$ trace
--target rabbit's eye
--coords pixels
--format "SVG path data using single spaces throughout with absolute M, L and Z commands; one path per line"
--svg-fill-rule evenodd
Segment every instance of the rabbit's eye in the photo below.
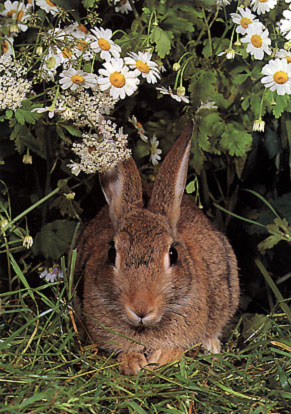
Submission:
M 110 245 L 108 252 L 108 263 L 112 265 L 115 265 L 116 255 L 116 250 L 114 246 L 114 242 L 113 241 L 109 243 Z
M 170 266 L 172 266 L 176 264 L 178 259 L 178 253 L 175 247 L 175 245 L 177 244 L 173 243 L 170 248 L 169 253 L 170 262 Z

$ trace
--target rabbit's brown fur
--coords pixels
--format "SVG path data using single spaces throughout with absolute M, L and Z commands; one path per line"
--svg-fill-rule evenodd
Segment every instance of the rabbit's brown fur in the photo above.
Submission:
M 104 207 L 85 229 L 78 243 L 78 257 L 77 271 L 83 274 L 83 293 L 81 299 L 81 310 L 85 325 L 92 339 L 101 348 L 110 352 L 117 351 L 122 373 L 135 374 L 144 366 L 151 363 L 161 365 L 181 357 L 184 350 L 201 341 L 205 349 L 215 352 L 221 351 L 219 337 L 223 328 L 238 307 L 239 289 L 236 258 L 230 245 L 225 236 L 218 232 L 189 197 L 183 196 L 191 143 L 191 128 L 186 128 L 163 162 L 155 182 L 152 194 L 147 206 L 143 206 L 141 179 L 133 159 L 127 160 L 108 173 L 99 177 L 109 207 Z

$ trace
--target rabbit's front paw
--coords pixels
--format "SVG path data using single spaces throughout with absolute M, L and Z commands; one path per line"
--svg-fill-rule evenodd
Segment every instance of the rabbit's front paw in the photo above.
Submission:
M 221 346 L 220 341 L 217 336 L 215 336 L 211 338 L 207 338 L 203 343 L 203 346 L 205 350 L 215 354 L 216 353 L 220 353 L 221 349 Z
M 146 365 L 148 364 L 148 362 L 145 357 L 144 354 L 135 352 L 131 352 L 127 353 L 123 352 L 118 355 L 117 359 L 120 364 L 119 369 L 122 374 L 127 375 L 137 375 L 141 369 L 142 368 Z
M 180 361 L 184 354 L 184 351 L 180 348 L 161 348 L 152 352 L 148 358 L 148 363 L 151 364 L 156 364 L 159 366 L 167 364 L 174 361 Z M 147 367 L 151 369 L 155 368 L 153 365 L 152 367 Z

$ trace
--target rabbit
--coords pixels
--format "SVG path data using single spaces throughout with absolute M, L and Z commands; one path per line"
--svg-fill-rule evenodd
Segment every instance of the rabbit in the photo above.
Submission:
M 79 300 L 84 324 L 92 340 L 103 350 L 116 353 L 120 371 L 126 375 L 136 375 L 144 367 L 151 369 L 181 359 L 185 351 L 195 344 L 201 343 L 205 350 L 215 353 L 220 353 L 220 336 L 224 327 L 237 309 L 239 297 L 239 283 L 236 257 L 226 237 L 217 230 L 189 196 L 183 195 L 187 176 L 188 162 L 191 148 L 192 126 L 187 126 L 161 164 L 148 202 L 144 204 L 141 179 L 134 159 L 130 158 L 107 172 L 98 175 L 107 204 L 86 227 L 79 239 L 77 271 L 82 275 L 82 293 Z

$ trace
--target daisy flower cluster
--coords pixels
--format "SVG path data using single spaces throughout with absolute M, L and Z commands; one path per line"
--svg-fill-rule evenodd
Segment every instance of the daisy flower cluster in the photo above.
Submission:
M 48 93 L 51 103 L 45 102 L 45 106 L 32 108 L 32 112 L 47 113 L 50 120 L 57 114 L 62 120 L 71 122 L 82 132 L 82 142 L 73 144 L 72 150 L 80 159 L 79 163 L 73 161 L 70 165 L 73 173 L 78 175 L 81 170 L 87 173 L 106 170 L 130 156 L 130 151 L 126 149 L 127 137 L 112 121 L 106 121 L 105 117 L 111 114 L 118 101 L 135 94 L 141 84 L 145 82 L 151 85 L 157 84 L 161 78 L 164 67 L 153 60 L 150 49 L 124 54 L 118 43 L 113 40 L 113 34 L 110 29 L 96 26 L 89 30 L 86 26 L 77 22 L 73 22 L 68 25 L 63 25 L 39 32 L 39 45 L 35 50 L 37 56 L 37 72 L 34 68 L 35 77 L 34 82 L 40 81 L 56 84 Z M 13 43 L 19 33 L 27 30 L 32 25 L 39 7 L 51 18 L 56 16 L 63 11 L 52 0 L 28 0 L 14 1 L 6 0 L 1 15 L 5 22 L 7 35 L 3 36 L 0 44 L 4 56 L 14 55 Z M 31 88 L 31 84 L 18 76 L 17 81 L 6 81 L 12 76 L 10 71 L 3 79 L 5 98 L 1 102 L 1 109 L 17 109 Z M 159 142 L 155 136 L 148 138 L 142 128 L 138 128 L 139 137 L 150 144 L 150 161 L 155 165 L 160 159 L 161 150 L 158 148 Z M 189 97 L 185 95 L 185 88 L 181 86 L 173 91 L 171 87 L 155 88 L 163 95 L 168 95 L 178 102 L 189 103 Z M 131 12 L 134 1 L 122 0 L 113 0 L 114 12 L 127 14 Z M 7 93 L 7 88 L 12 88 L 12 82 L 15 88 Z
M 256 0 L 251 0 L 251 9 L 247 7 L 238 7 L 237 13 L 231 13 L 232 20 L 236 25 L 236 33 L 244 37 L 239 40 L 246 45 L 246 52 L 250 54 L 255 60 L 263 61 L 267 55 L 273 57 L 263 66 L 261 72 L 263 76 L 261 80 L 262 84 L 279 95 L 291 94 L 291 69 L 289 65 L 291 61 L 291 54 L 289 50 L 272 48 L 272 42 L 268 28 L 259 20 L 258 16 L 265 18 L 267 13 L 277 6 L 277 0 L 268 0 L 264 1 Z M 283 18 L 279 21 L 277 25 L 281 38 L 281 44 L 291 39 L 291 10 L 283 10 Z
M 0 110 L 10 109 L 14 110 L 22 106 L 22 102 L 28 95 L 32 89 L 32 85 L 30 81 L 25 78 L 26 74 L 26 69 L 19 63 L 14 62 L 11 56 L 2 55 L 0 58 Z

